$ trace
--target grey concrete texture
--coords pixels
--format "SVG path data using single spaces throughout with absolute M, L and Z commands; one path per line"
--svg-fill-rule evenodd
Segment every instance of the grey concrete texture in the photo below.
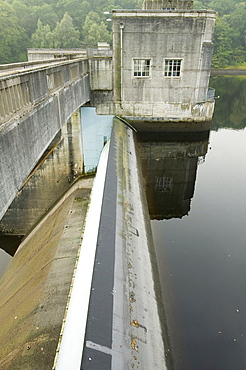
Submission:
M 168 338 L 168 331 L 159 283 L 158 271 L 145 193 L 143 186 L 143 180 L 137 147 L 133 131 L 125 126 L 122 122 L 115 120 L 115 139 L 117 171 L 117 208 L 116 212 L 117 218 L 115 248 L 115 267 L 113 332 L 112 349 L 112 369 L 124 369 L 133 368 L 146 370 L 153 369 L 163 370 L 167 368 L 167 364 L 172 361 Z
M 143 5 L 143 9 L 150 9 L 155 10 L 168 8 L 166 9 L 192 9 L 193 7 L 193 0 L 144 0 Z
M 183 121 L 205 121 L 213 119 L 214 101 L 209 100 L 207 95 L 213 49 L 212 38 L 215 21 L 215 11 L 203 11 L 183 10 L 174 11 L 152 10 L 131 10 L 113 11 L 113 102 L 105 99 L 94 100 L 99 114 L 114 114 L 125 117 L 145 117 L 150 120 L 154 118 L 162 118 L 164 122 L 176 120 Z M 150 59 L 150 76 L 134 76 L 134 59 Z M 164 71 L 165 60 L 181 60 L 181 67 L 180 76 L 165 76 Z
M 83 234 L 83 229 L 93 178 L 80 178 L 69 190 L 51 209 L 36 227 L 23 241 L 0 282 L 0 368 L 4 370 L 43 370 L 52 369 L 63 320 L 65 314 L 68 297 L 72 282 L 74 269 Z
M 211 121 L 214 109 L 214 100 L 207 97 L 213 48 L 212 37 L 215 21 L 215 12 L 203 10 L 199 11 L 191 10 L 187 4 L 188 8 L 169 12 L 161 10 L 131 10 L 113 11 L 113 90 L 105 92 L 100 91 L 100 84 L 104 85 L 103 76 L 99 78 L 96 88 L 93 94 L 93 103 L 96 107 L 98 114 L 115 114 L 132 120 L 137 117 L 143 117 L 147 120 L 152 121 L 157 117 L 164 122 L 198 122 Z M 134 59 L 150 59 L 150 77 L 134 77 L 133 72 Z M 180 77 L 168 77 L 164 75 L 164 69 L 165 59 L 174 60 L 181 60 L 181 66 Z
M 176 16 L 156 16 L 150 13 L 148 17 L 117 17 L 114 23 L 114 35 L 115 46 L 119 45 L 119 30 L 118 25 L 120 22 L 124 23 L 123 42 L 123 49 L 128 50 L 123 55 L 123 94 L 125 101 L 146 102 L 193 103 L 206 100 L 206 90 L 208 86 L 210 69 L 210 65 L 212 54 L 212 48 L 211 39 L 214 21 L 207 16 L 186 17 L 182 14 L 177 13 Z M 151 59 L 151 78 L 133 78 L 132 73 L 132 68 L 133 58 Z M 171 59 L 182 59 L 181 72 L 181 78 L 163 78 L 163 72 L 164 58 Z M 202 80 L 200 74 L 204 71 L 206 73 Z M 206 39 L 206 48 L 202 45 Z M 119 73 L 119 69 L 115 69 L 115 73 Z M 117 47 L 114 48 L 116 54 L 118 50 Z M 203 34 L 206 28 L 207 35 Z
M 78 110 L 77 114 L 74 114 L 68 122 L 64 125 L 51 146 L 47 151 L 42 159 L 31 174 L 27 179 L 3 217 L 0 221 L 0 233 L 11 235 L 26 235 L 27 233 L 39 219 L 69 187 L 73 180 L 83 173 L 83 159 L 80 115 Z
M 101 90 L 105 91 L 114 89 L 113 88 L 112 73 L 112 58 L 108 57 L 109 58 L 93 58 L 89 59 L 90 79 L 90 84 L 91 90 Z
M 90 100 L 90 90 L 88 72 L 88 61 L 80 61 L 66 62 L 62 65 L 44 68 L 38 71 L 26 73 L 19 73 L 18 76 L 0 79 L 0 87 L 3 98 L 3 106 L 0 107 L 0 156 L 1 160 L 0 173 L 0 218 L 1 218 L 16 195 L 18 191 L 41 157 L 50 143 L 70 116 L 81 106 Z

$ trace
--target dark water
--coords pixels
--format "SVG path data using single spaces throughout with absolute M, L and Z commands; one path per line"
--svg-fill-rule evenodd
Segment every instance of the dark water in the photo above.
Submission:
M 19 246 L 23 238 L 23 236 L 16 236 L 0 235 L 0 278 L 4 273 L 7 267 Z
M 220 99 L 216 103 L 216 110 L 212 130 L 210 134 L 207 153 L 204 158 L 203 152 L 206 140 L 192 140 L 162 142 L 164 160 L 161 159 L 159 146 L 151 151 L 156 153 L 158 166 L 154 165 L 154 171 L 151 176 L 147 169 L 153 166 L 153 158 L 145 159 L 145 178 L 152 179 L 147 186 L 153 190 L 149 197 L 152 216 L 152 225 L 164 298 L 175 370 L 246 370 L 246 186 L 246 110 L 246 80 L 222 77 L 214 79 L 210 86 L 216 87 Z M 172 169 L 168 166 L 173 162 Z

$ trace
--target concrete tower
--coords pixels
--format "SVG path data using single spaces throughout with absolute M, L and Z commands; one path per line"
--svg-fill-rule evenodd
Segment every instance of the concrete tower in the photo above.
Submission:
M 215 21 L 215 11 L 193 10 L 193 1 L 187 0 L 144 0 L 143 10 L 113 10 L 113 67 L 112 90 L 103 93 L 96 103 L 98 114 L 114 114 L 124 117 L 138 128 L 160 129 L 171 126 L 179 127 L 185 130 L 191 129 L 204 130 L 208 129 L 213 115 L 214 103 L 212 91 L 208 89 L 213 48 L 212 37 Z M 109 71 L 105 66 L 105 75 Z

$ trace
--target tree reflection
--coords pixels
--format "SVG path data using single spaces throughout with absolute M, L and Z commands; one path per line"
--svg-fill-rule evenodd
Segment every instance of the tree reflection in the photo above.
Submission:
M 216 91 L 216 95 L 220 96 L 220 98 L 216 100 L 214 117 L 212 124 L 212 129 L 216 131 L 220 128 L 225 128 L 242 129 L 246 127 L 246 76 L 239 76 L 235 77 L 229 76 L 218 76 L 211 79 L 210 84 Z

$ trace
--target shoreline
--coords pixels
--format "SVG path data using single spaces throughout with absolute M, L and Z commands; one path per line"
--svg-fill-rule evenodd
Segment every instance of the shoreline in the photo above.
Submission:
M 246 69 L 240 69 L 232 68 L 228 69 L 216 68 L 212 68 L 211 71 L 211 76 L 226 75 L 234 75 L 232 76 L 241 75 L 246 75 Z

